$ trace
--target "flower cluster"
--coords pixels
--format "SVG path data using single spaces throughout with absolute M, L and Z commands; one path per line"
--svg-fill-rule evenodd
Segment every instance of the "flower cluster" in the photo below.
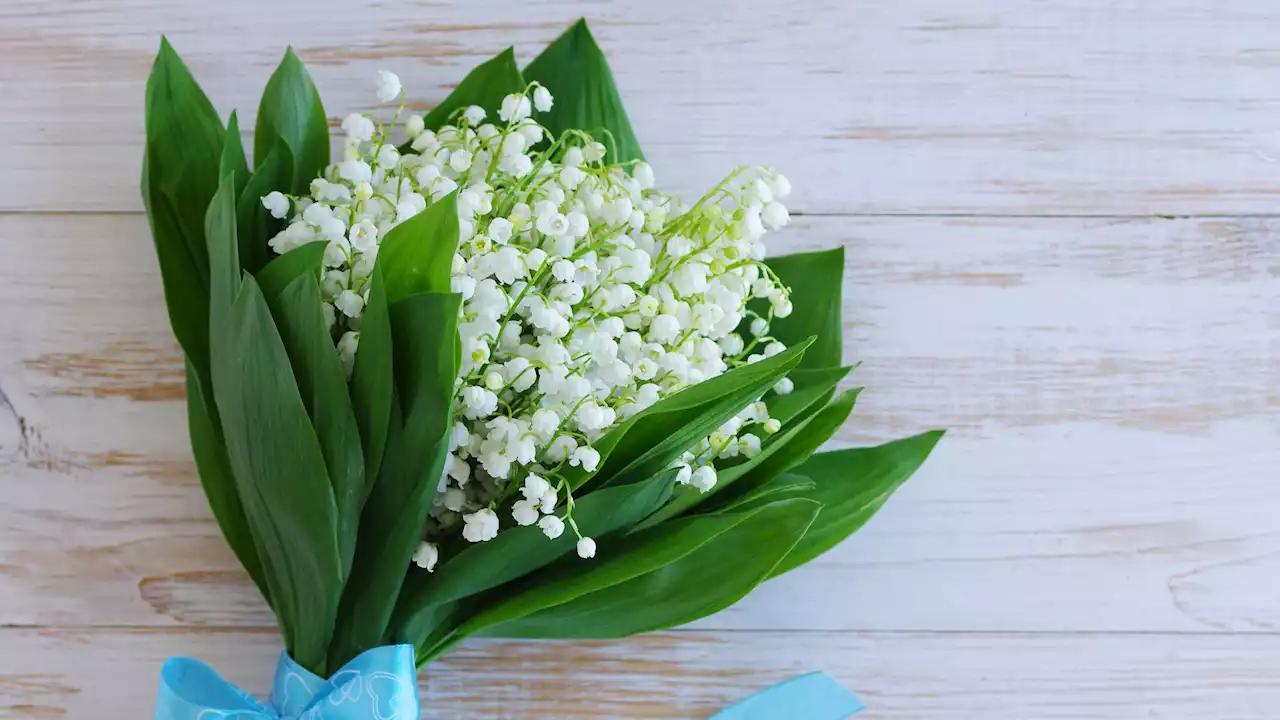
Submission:
M 533 118 L 555 102 L 547 89 L 536 84 L 504 99 L 495 119 L 475 105 L 461 110 L 434 132 L 415 114 L 402 123 L 409 142 L 399 150 L 389 139 L 405 106 L 400 80 L 386 71 L 379 74 L 377 97 L 386 102 L 401 100 L 395 119 L 387 126 L 359 113 L 345 118 L 345 156 L 312 182 L 307 198 L 271 192 L 261 202 L 288 225 L 269 243 L 278 254 L 319 239 L 327 241 L 322 295 L 340 355 L 349 372 L 359 343 L 359 328 L 380 241 L 393 227 L 456 192 L 461 241 L 453 258 L 452 289 L 463 297 L 459 330 L 463 349 L 449 456 L 423 544 L 414 561 L 430 570 L 438 560 L 437 540 L 459 532 L 469 542 L 485 542 L 499 533 L 499 510 L 520 526 L 536 525 L 551 539 L 572 528 L 582 557 L 595 555 L 595 542 L 582 536 L 573 520 L 573 498 L 561 472 L 571 466 L 595 472 L 602 460 L 593 444 L 613 427 L 681 389 L 786 349 L 769 336 L 769 321 L 792 312 L 787 291 L 764 264 L 763 234 L 787 224 L 787 178 L 763 167 L 740 168 L 691 206 L 654 189 L 654 172 L 646 162 L 610 163 L 604 146 L 587 133 L 571 130 L 555 138 Z M 780 428 L 759 400 L 711 434 L 677 462 L 677 481 L 707 491 L 716 483 L 716 461 L 760 453 L 762 438 Z M 792 384 L 784 378 L 773 391 L 788 393 Z

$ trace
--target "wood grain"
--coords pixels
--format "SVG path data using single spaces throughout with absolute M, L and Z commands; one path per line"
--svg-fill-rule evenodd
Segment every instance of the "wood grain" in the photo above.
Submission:
M 872 443 L 938 426 L 951 429 L 932 459 L 866 531 L 822 560 L 761 588 L 742 604 L 698 625 L 703 629 L 933 631 L 1087 631 L 1272 632 L 1280 626 L 1280 537 L 1270 511 L 1280 505 L 1274 470 L 1280 463 L 1280 249 L 1272 240 L 1280 221 L 1253 219 L 1158 220 L 909 218 L 803 218 L 776 238 L 777 252 L 843 245 L 846 250 L 846 358 L 865 362 L 851 379 L 868 387 L 839 443 Z M 0 497 L 0 621 L 5 624 L 271 627 L 272 621 L 210 521 L 183 432 L 181 361 L 170 337 L 143 217 L 139 215 L 0 217 L 0 253 L 14 261 L 0 265 L 0 306 L 28 305 L 0 329 L 0 384 L 11 407 L 3 456 L 8 492 Z
M 1070 636 L 975 634 L 945 636 L 871 633 L 737 633 L 671 632 L 611 642 L 478 641 L 466 643 L 419 676 L 425 719 L 434 720 L 581 718 L 696 720 L 760 689 L 802 672 L 821 668 L 858 693 L 870 708 L 858 720 L 952 720 L 981 717 L 1027 720 L 1133 720 L 1137 718 L 1212 718 L 1226 720 L 1273 720 L 1280 697 L 1280 647 L 1275 636 L 1084 635 Z M 147 717 L 154 697 L 154 680 L 165 657 L 196 651 L 233 682 L 264 697 L 280 645 L 271 633 L 233 630 L 8 630 L 0 630 L 0 718 L 18 720 L 36 718 Z
M 825 213 L 1177 214 L 1274 213 L 1280 192 L 1275 161 L 1280 156 L 1275 107 L 1280 98 L 1280 62 L 1274 42 L 1280 7 L 1256 0 L 1169 0 L 1157 4 L 1086 0 L 1067 2 L 809 0 L 803 3 L 693 3 L 665 0 L 634 4 L 539 0 L 503 5 L 451 2 L 410 3 L 223 0 L 196 4 L 174 0 L 84 0 L 73 3 L 0 3 L 0 150 L 9 171 L 0 175 L 0 210 L 137 210 L 144 82 L 161 33 L 168 34 L 224 115 L 239 107 L 242 127 L 249 129 L 262 85 L 288 41 L 310 65 L 334 122 L 348 111 L 373 109 L 373 72 L 386 66 L 400 72 L 419 107 L 432 106 L 476 63 L 510 44 L 527 60 L 577 16 L 588 16 L 613 65 L 635 126 L 661 177 L 685 193 L 703 190 L 737 164 L 765 162 L 790 174 L 797 189 L 795 209 Z

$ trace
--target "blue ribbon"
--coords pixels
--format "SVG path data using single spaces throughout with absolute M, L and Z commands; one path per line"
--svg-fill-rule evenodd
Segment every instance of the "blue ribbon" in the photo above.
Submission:
M 414 653 L 412 645 L 397 645 L 372 649 L 358 656 L 326 680 L 315 675 L 282 653 L 268 705 L 231 684 L 205 663 L 189 658 L 170 658 L 162 669 L 154 716 L 156 720 L 418 720 L 420 716 Z
M 845 720 L 863 709 L 863 705 L 859 699 L 829 676 L 821 672 L 812 672 L 777 684 L 759 692 L 715 715 L 708 720 L 778 720 L 782 718 L 805 720 Z
M 420 712 L 413 647 L 408 644 L 376 648 L 359 655 L 326 681 L 302 667 L 282 652 L 268 705 L 228 682 L 205 663 L 187 657 L 170 658 L 162 669 L 154 716 L 154 720 L 419 720 Z M 845 720 L 864 708 L 855 696 L 824 673 L 814 672 L 774 685 L 713 716 L 710 720 L 776 720 L 783 718 L 802 720 Z

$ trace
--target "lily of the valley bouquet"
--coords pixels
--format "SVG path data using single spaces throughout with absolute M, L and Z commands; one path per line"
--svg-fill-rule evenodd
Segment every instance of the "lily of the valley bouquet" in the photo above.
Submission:
M 148 84 L 143 188 L 172 326 L 186 356 L 191 444 L 205 492 L 222 532 L 278 618 L 287 650 L 271 708 L 218 684 L 208 670 L 188 660 L 166 667 L 160 706 L 164 717 L 187 717 L 185 707 L 318 718 L 417 717 L 413 672 L 467 637 L 614 638 L 684 624 L 730 606 L 758 584 L 813 559 L 858 529 L 923 461 L 941 434 L 932 432 L 880 446 L 816 453 L 850 415 L 858 390 L 836 391 L 850 369 L 841 360 L 842 250 L 771 257 L 765 239 L 788 223 L 789 180 L 772 168 L 740 167 L 697 199 L 661 192 L 659 176 L 644 160 L 603 56 L 583 23 L 576 24 L 521 71 L 510 49 L 475 69 L 426 116 L 411 113 L 398 76 L 380 71 L 375 90 L 387 113 L 346 115 L 339 154 L 331 157 L 330 124 L 309 74 L 291 51 L 270 78 L 258 109 L 249 166 L 234 112 L 225 126 L 173 49 L 163 42 Z M 369 702 L 362 715 L 331 714 Z

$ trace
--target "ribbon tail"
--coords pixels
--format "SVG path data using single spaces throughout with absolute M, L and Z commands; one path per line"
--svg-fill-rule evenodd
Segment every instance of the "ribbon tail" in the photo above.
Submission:
M 207 664 L 191 658 L 176 657 L 167 660 L 162 668 L 154 713 L 154 720 L 254 720 L 278 718 L 275 713 L 252 696 L 224 679 Z
M 813 672 L 782 682 L 753 695 L 713 716 L 710 720 L 776 720 L 780 718 L 792 718 L 796 720 L 845 720 L 865 708 L 858 698 L 825 673 Z

